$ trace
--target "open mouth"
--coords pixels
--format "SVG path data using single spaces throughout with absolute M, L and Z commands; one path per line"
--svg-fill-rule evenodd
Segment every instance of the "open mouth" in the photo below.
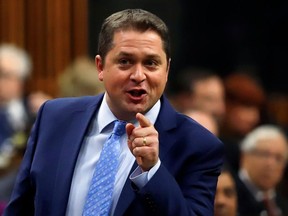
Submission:
M 145 90 L 131 90 L 130 92 L 129 90 L 129 94 L 134 97 L 139 97 L 147 93 L 146 92 Z

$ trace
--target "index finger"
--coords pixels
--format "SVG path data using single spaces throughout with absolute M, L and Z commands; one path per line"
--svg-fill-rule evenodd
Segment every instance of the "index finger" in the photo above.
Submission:
M 147 127 L 151 126 L 151 123 L 148 118 L 146 118 L 143 114 L 139 113 L 136 114 L 136 119 L 137 119 L 141 127 Z

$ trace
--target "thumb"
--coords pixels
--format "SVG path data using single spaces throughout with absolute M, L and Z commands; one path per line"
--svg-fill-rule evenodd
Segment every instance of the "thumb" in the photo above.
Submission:
M 132 142 L 130 139 L 130 134 L 131 136 L 133 129 L 134 131 L 135 126 L 131 123 L 127 123 L 126 126 L 126 133 L 128 138 L 127 143 L 129 148 L 131 152 L 132 153 L 133 153 Z
M 129 138 L 130 136 L 131 135 L 133 130 L 134 130 L 135 126 L 131 123 L 127 123 L 126 126 L 126 133 Z

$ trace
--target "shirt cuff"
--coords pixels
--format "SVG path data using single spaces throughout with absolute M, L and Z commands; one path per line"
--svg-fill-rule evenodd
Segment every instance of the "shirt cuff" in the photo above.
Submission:
M 132 173 L 129 178 L 138 188 L 141 188 L 145 186 L 147 182 L 151 179 L 159 168 L 161 164 L 160 158 L 157 163 L 148 171 L 142 172 L 141 168 L 138 166 Z

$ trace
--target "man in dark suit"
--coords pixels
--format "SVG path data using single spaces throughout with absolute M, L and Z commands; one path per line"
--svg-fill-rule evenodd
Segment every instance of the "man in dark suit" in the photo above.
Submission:
M 213 215 L 214 199 L 217 181 L 223 161 L 223 146 L 220 140 L 194 120 L 175 111 L 163 94 L 167 82 L 170 63 L 170 48 L 168 30 L 164 22 L 155 15 L 140 9 L 129 9 L 115 13 L 105 19 L 100 32 L 98 54 L 95 59 L 99 79 L 103 82 L 106 90 L 104 94 L 92 97 L 57 99 L 46 102 L 41 108 L 29 139 L 27 149 L 11 200 L 4 214 L 5 216 L 26 215 L 65 215 L 74 216 L 83 214 L 86 199 L 95 166 L 100 156 L 102 145 L 111 132 L 114 120 L 127 121 L 126 134 L 121 136 L 121 148 L 120 161 L 113 190 L 112 202 L 109 206 L 109 211 L 106 215 L 206 215 Z M 98 211 L 90 215 L 99 215 Z
M 27 139 L 30 132 L 31 126 L 35 118 L 37 110 L 45 99 L 46 95 L 39 92 L 34 92 L 27 96 L 25 92 L 25 83 L 32 70 L 32 62 L 29 54 L 22 48 L 12 44 L 2 43 L 4 44 L 0 44 L 0 202 L 4 205 L 9 201 L 21 160 L 26 147 Z M 0 209 L 0 216 L 2 212 Z
M 25 91 L 24 86 L 26 79 L 29 75 L 31 71 L 31 67 L 32 63 L 30 57 L 26 51 L 21 48 L 16 46 L 13 44 L 0 44 L 0 150 L 7 140 L 11 138 L 15 134 L 21 132 L 26 131 L 29 123 L 29 117 L 28 108 L 25 100 L 24 99 Z
M 277 189 L 277 187 L 282 178 L 287 161 L 288 153 L 288 143 L 284 132 L 278 127 L 274 125 L 261 125 L 256 128 L 246 135 L 241 144 L 241 163 L 239 172 L 236 177 L 236 181 L 238 197 L 238 208 L 240 216 L 260 216 L 264 215 L 271 216 L 288 216 L 288 207 L 287 209 L 288 200 L 281 195 Z
M 25 82 L 31 71 L 31 67 L 32 63 L 27 52 L 21 48 L 12 44 L 2 43 L 0 46 L 0 203 L 4 206 L 6 205 L 10 198 L 18 170 L 19 164 L 24 152 L 30 128 L 30 114 L 24 95 L 25 91 L 24 86 Z M 2 212 L 0 208 L 0 216 Z

